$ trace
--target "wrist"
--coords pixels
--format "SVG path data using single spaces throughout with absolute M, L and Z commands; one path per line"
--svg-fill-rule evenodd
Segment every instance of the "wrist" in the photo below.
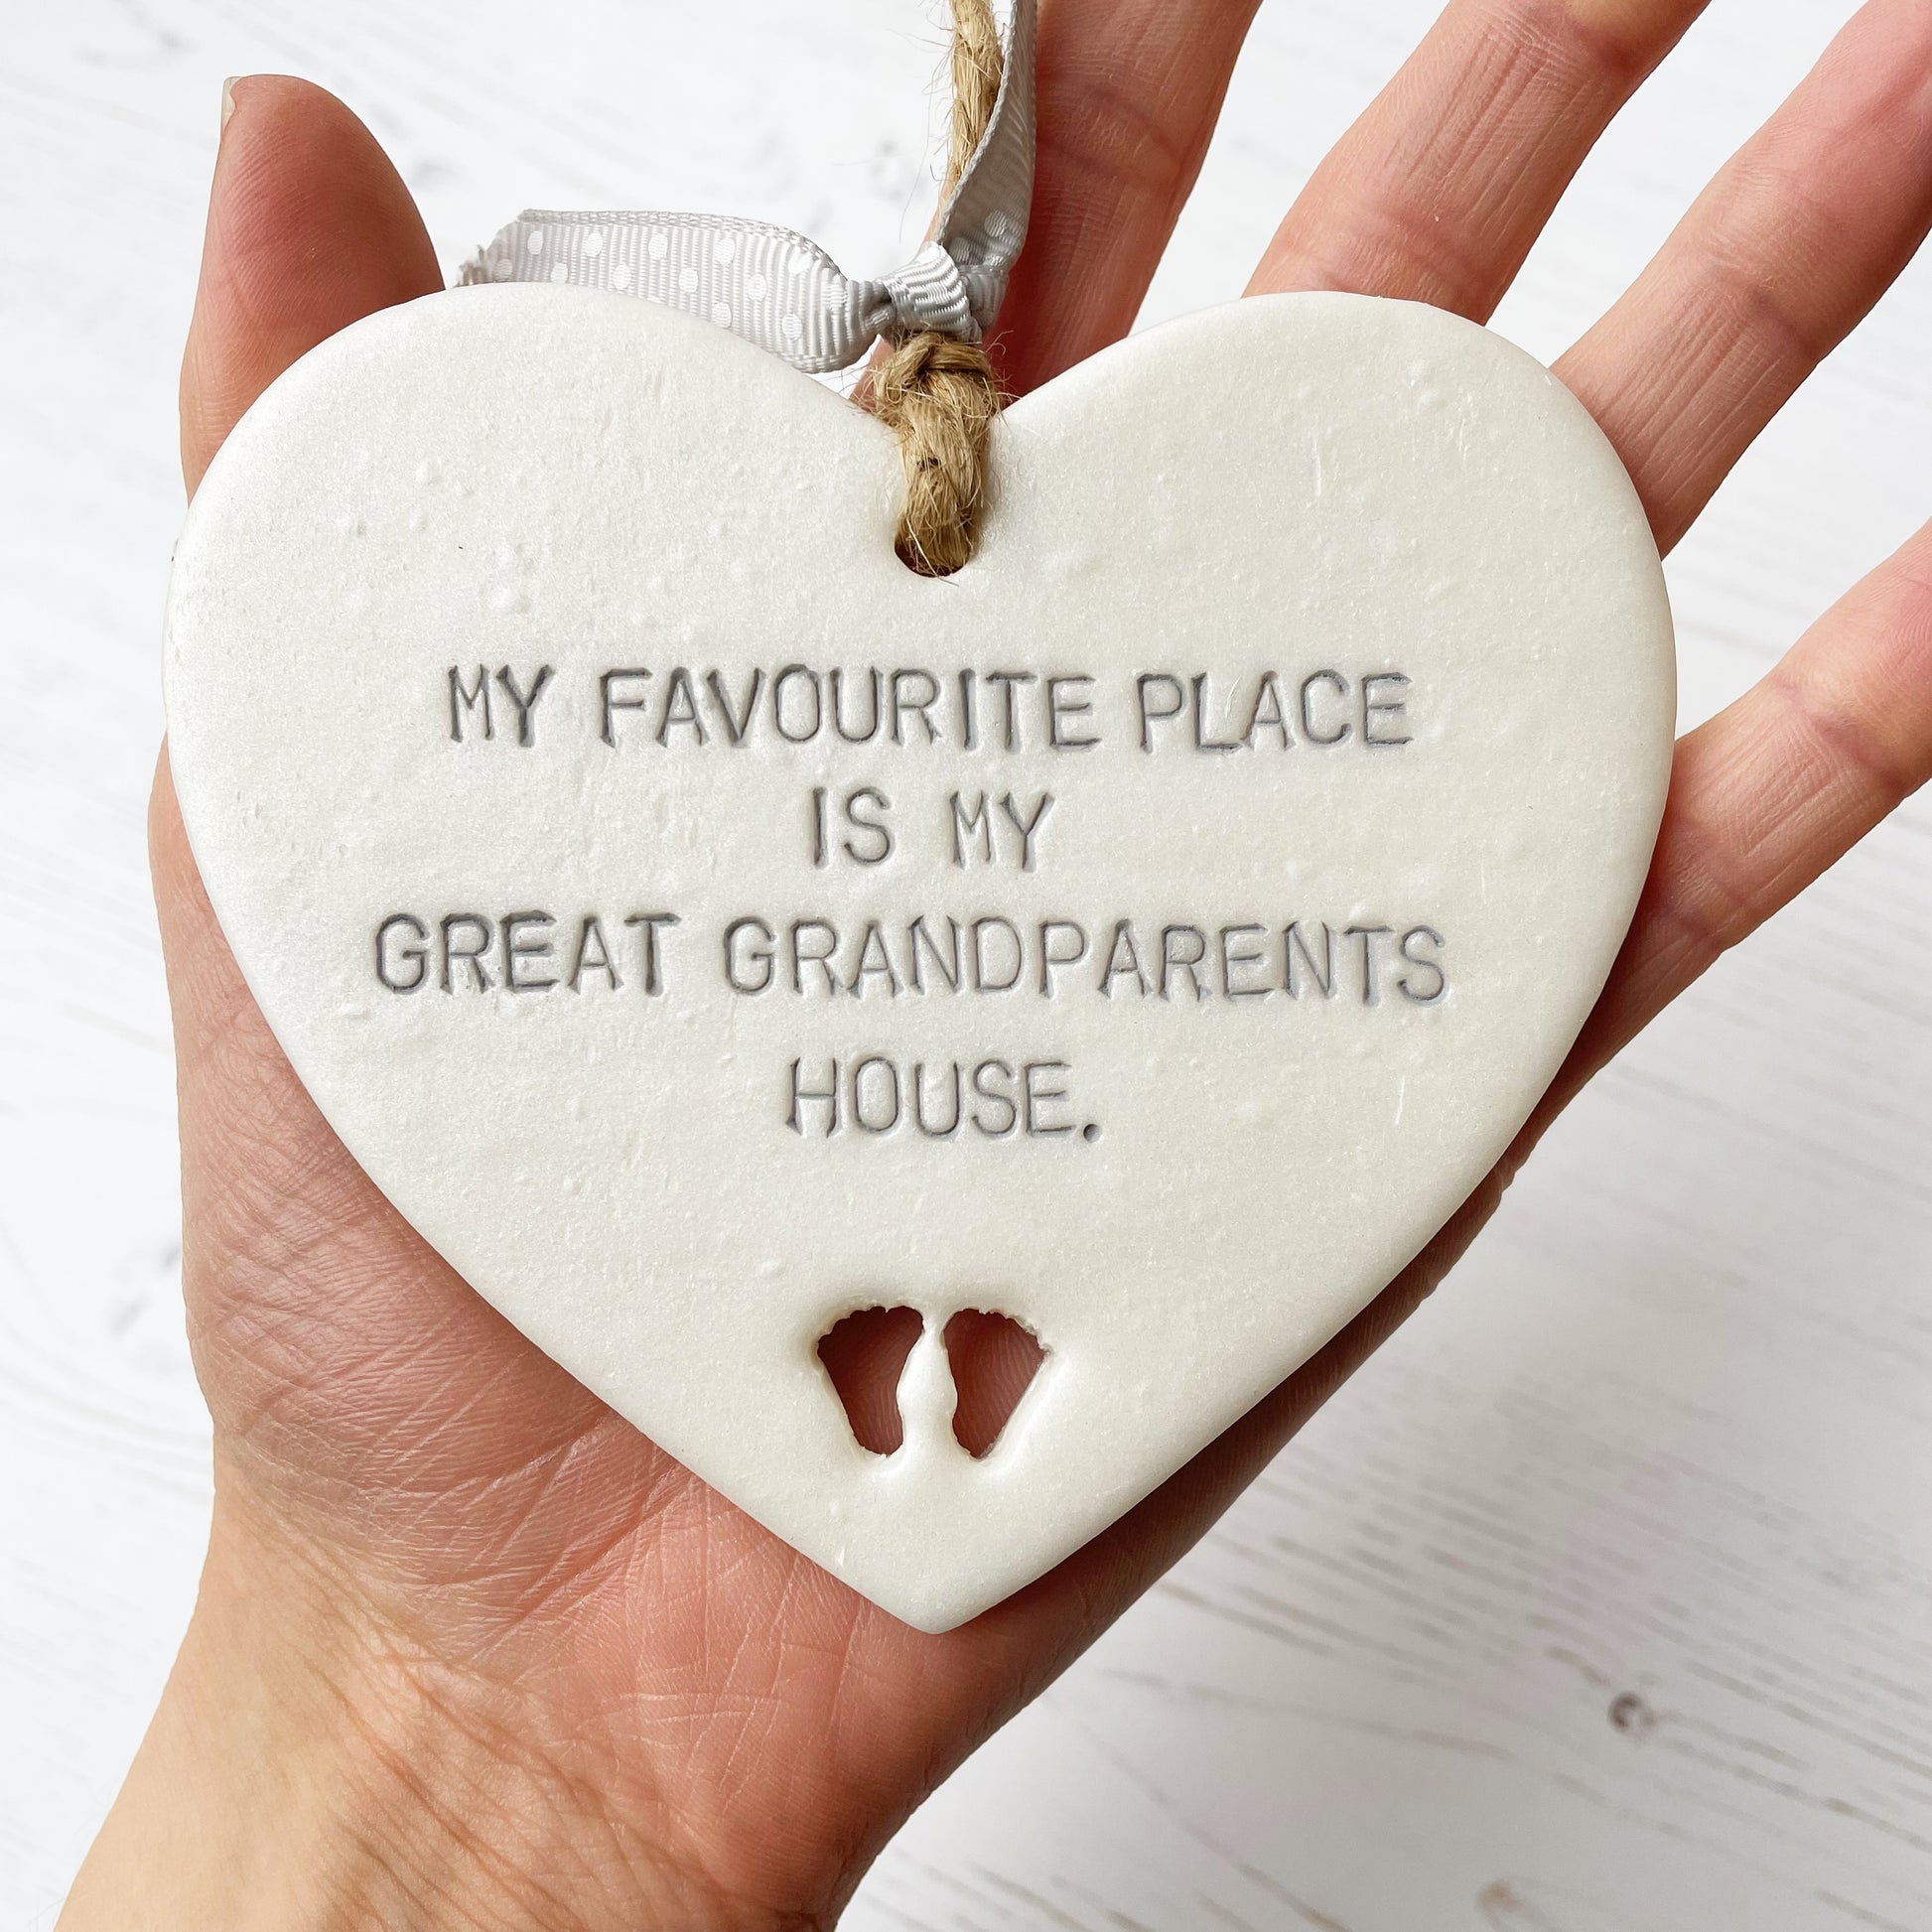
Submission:
M 810 1924 L 812 1918 L 722 1893 L 662 1809 L 645 1799 L 616 1817 L 594 1776 L 572 1776 L 529 1721 L 529 1697 L 425 1655 L 295 1541 L 261 1528 L 241 1506 L 219 1505 L 196 1609 L 162 1701 L 115 1805 L 71 1891 L 58 1932 L 345 1932 L 379 1926 L 469 1932 L 677 1928 L 677 1932 L 765 1932 Z

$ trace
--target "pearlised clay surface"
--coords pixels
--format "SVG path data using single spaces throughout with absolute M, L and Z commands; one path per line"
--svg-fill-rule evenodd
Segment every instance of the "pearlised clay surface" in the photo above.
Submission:
M 1628 482 L 1585 412 L 1534 361 L 1437 311 L 1330 295 L 1249 301 L 1137 337 L 1013 407 L 999 431 L 996 500 L 974 565 L 942 583 L 911 577 L 892 554 L 898 458 L 876 423 L 723 332 L 621 299 L 541 287 L 466 290 L 382 313 L 322 346 L 249 412 L 202 485 L 178 553 L 167 643 L 171 756 L 192 839 L 219 916 L 264 1012 L 323 1110 L 382 1189 L 487 1300 L 631 1421 L 780 1535 L 907 1621 L 943 1629 L 1017 1588 L 1111 1521 L 1335 1332 L 1437 1228 L 1511 1137 L 1583 1021 L 1628 920 L 1662 806 L 1672 711 L 1671 627 L 1656 554 Z M 911 1303 L 930 1318 L 906 1377 L 907 1448 L 883 1459 L 857 1447 L 813 1349 L 838 1316 L 872 1303 Z M 953 1446 L 937 1327 L 958 1307 L 1000 1309 L 1037 1332 L 1048 1359 L 993 1452 L 977 1462 Z

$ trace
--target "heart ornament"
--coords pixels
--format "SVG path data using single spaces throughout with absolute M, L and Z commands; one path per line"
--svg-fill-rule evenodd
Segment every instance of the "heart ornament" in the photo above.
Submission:
M 1248 300 L 1131 338 L 1013 405 L 999 422 L 978 555 L 952 578 L 915 576 L 894 554 L 901 472 L 894 439 L 863 411 L 722 330 L 620 296 L 534 284 L 447 292 L 363 320 L 305 356 L 239 423 L 197 493 L 174 564 L 166 654 L 173 770 L 192 843 L 223 929 L 270 1026 L 329 1121 L 388 1199 L 518 1329 L 710 1484 L 865 1595 L 922 1629 L 948 1629 L 1038 1576 L 1148 1493 L 1333 1335 L 1415 1255 L 1498 1158 L 1551 1078 L 1599 991 L 1632 911 L 1663 808 L 1674 706 L 1671 621 L 1656 551 L 1631 484 L 1597 427 L 1546 370 L 1489 332 L 1426 307 L 1323 293 Z M 852 1311 L 904 1305 L 925 1320 L 900 1382 L 904 1447 L 879 1455 L 856 1442 L 817 1345 Z M 1002 1311 L 1037 1337 L 1043 1364 L 989 1453 L 956 1443 L 943 1326 L 960 1310 Z

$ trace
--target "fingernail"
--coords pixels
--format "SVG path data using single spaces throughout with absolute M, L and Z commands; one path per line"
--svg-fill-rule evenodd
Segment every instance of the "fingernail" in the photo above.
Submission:
M 220 129 L 224 131 L 234 111 L 235 104 L 233 90 L 239 76 L 230 76 L 223 79 L 221 90 Z

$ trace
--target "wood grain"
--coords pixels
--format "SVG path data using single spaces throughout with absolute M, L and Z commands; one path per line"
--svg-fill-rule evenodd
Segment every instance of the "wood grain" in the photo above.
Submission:
M 1572 1113 L 1450 1284 L 1148 1601 L 924 1808 L 874 1871 L 849 1917 L 858 1932 L 1152 1927 L 1346 1932 L 1922 1932 L 1932 1915 L 1932 810 L 1917 801 L 1652 1030 Z M 12 20 L 0 93 L 7 182 L 0 648 L 0 903 L 13 989 L 0 1011 L 0 1920 L 45 1926 L 151 1709 L 190 1602 L 207 1509 L 206 1425 L 180 1336 L 170 1054 L 140 834 L 158 721 L 156 630 L 179 496 L 171 405 L 223 73 L 293 69 L 343 92 L 393 148 L 451 264 L 523 204 L 689 207 L 765 215 L 803 228 L 859 272 L 891 267 L 921 227 L 942 23 L 910 0 L 543 9 L 483 0 L 70 0 Z M 1932 509 L 1932 275 L 1918 265 L 1760 444 L 1673 563 L 1688 722 L 1739 691 L 1816 613 Z M 1712 169 L 1783 93 L 1851 8 L 1841 0 L 1721 0 L 1588 165 L 1498 323 L 1547 357 L 1607 304 Z M 1149 319 L 1233 295 L 1293 189 L 1428 22 L 1428 0 L 1270 0 Z

